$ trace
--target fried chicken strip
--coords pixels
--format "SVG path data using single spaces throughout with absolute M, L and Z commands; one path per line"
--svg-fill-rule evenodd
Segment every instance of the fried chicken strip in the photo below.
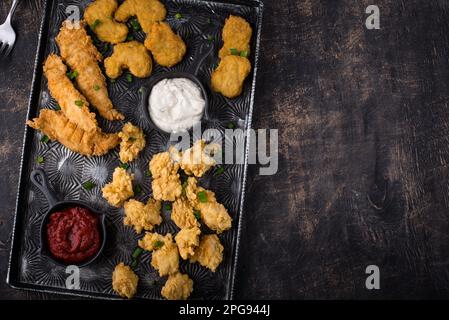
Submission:
M 29 126 L 37 130 L 40 130 L 52 140 L 56 140 L 72 151 L 88 156 L 98 156 L 106 154 L 111 149 L 117 146 L 119 142 L 119 138 L 117 134 L 110 134 L 101 132 L 100 129 L 91 132 L 87 132 L 72 122 L 60 111 L 56 111 L 48 109 L 42 109 L 40 113 L 39 117 L 27 122 Z
M 95 118 L 95 114 L 90 112 L 88 108 L 89 104 L 83 95 L 75 88 L 73 84 L 67 76 L 67 68 L 60 57 L 54 54 L 48 55 L 48 57 L 44 65 L 44 73 L 48 80 L 48 87 L 52 96 L 54 97 L 60 106 L 63 113 L 70 121 L 81 129 L 87 132 L 92 132 L 98 130 L 97 122 Z
M 115 109 L 109 97 L 105 79 L 98 64 L 102 59 L 101 55 L 93 44 L 91 38 L 87 33 L 85 29 L 85 23 L 80 23 L 79 29 L 69 21 L 65 21 L 62 26 L 56 40 L 59 47 L 62 58 L 70 68 L 78 73 L 75 79 L 77 85 L 82 94 L 85 96 L 92 106 L 96 108 L 101 116 L 108 120 L 121 120 L 125 117 Z

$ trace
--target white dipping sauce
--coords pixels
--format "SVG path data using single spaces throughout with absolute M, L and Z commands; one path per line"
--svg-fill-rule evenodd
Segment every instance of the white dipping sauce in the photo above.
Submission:
M 202 92 L 199 86 L 189 79 L 183 78 L 173 78 L 171 79 L 164 79 L 157 83 L 152 89 L 149 99 L 149 110 L 150 116 L 155 125 L 167 132 L 174 132 L 185 131 L 191 128 L 196 123 L 200 121 L 204 111 L 206 102 L 202 96 Z

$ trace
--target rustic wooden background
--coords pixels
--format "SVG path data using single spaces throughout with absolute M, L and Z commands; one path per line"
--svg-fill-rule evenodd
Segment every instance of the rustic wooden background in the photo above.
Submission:
M 449 102 L 449 0 L 320 0 L 272 1 L 266 0 L 254 122 L 254 128 L 279 128 L 279 172 L 273 176 L 257 176 L 258 167 L 251 167 L 235 298 L 313 299 L 350 298 L 363 299 L 396 298 L 449 298 L 449 292 Z M 0 298 L 61 298 L 57 296 L 29 293 L 10 289 L 5 282 L 23 132 L 42 7 L 39 0 L 22 0 L 13 22 L 20 37 L 10 60 L 0 59 L 0 161 L 1 165 L 0 204 Z M 376 3 L 381 9 L 381 30 L 368 30 L 364 27 L 365 7 Z M 365 268 L 371 264 L 379 265 L 381 273 L 381 290 L 365 290 Z M 4 19 L 11 0 L 0 2 L 0 20 Z

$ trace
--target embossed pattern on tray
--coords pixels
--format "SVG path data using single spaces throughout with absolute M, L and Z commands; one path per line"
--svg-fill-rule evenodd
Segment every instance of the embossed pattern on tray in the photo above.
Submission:
M 102 157 L 84 157 L 65 148 L 57 142 L 42 143 L 40 132 L 30 130 L 25 139 L 31 139 L 30 148 L 24 148 L 23 164 L 15 231 L 8 280 L 13 286 L 35 290 L 105 297 L 118 297 L 112 290 L 111 275 L 115 265 L 120 262 L 131 263 L 131 254 L 141 236 L 137 235 L 132 228 L 123 225 L 123 211 L 108 205 L 101 195 L 101 188 L 111 180 L 113 169 L 119 165 L 117 149 Z M 206 87 L 210 96 L 209 114 L 202 128 L 215 128 L 223 131 L 231 121 L 243 129 L 250 127 L 254 88 L 253 73 L 246 81 L 243 93 L 240 97 L 230 100 L 210 91 L 210 76 L 218 61 L 217 52 L 221 46 L 221 31 L 225 18 L 230 14 L 240 15 L 250 22 L 254 31 L 252 42 L 251 61 L 254 67 L 256 54 L 256 39 L 262 7 L 255 1 L 248 5 L 243 1 L 228 3 L 191 0 L 163 1 L 167 9 L 167 21 L 181 36 L 189 48 L 182 62 L 172 68 L 164 68 L 154 63 L 152 76 L 171 70 L 188 71 L 195 59 L 195 54 L 200 44 L 211 36 L 215 44 L 215 54 L 207 59 L 200 70 L 199 77 Z M 43 215 L 48 207 L 42 194 L 29 183 L 30 172 L 37 167 L 44 168 L 56 192 L 65 199 L 83 199 L 98 209 L 107 212 L 108 239 L 104 253 L 98 262 L 88 267 L 82 268 L 80 290 L 75 292 L 66 290 L 65 281 L 67 275 L 64 268 L 54 264 L 39 253 L 40 245 L 39 229 Z M 216 192 L 218 200 L 226 206 L 234 221 L 232 229 L 220 235 L 225 251 L 224 261 L 215 273 L 196 264 L 181 261 L 180 271 L 186 273 L 195 281 L 192 299 L 222 299 L 231 297 L 235 255 L 245 179 L 245 164 L 224 165 L 224 173 L 216 177 L 213 169 L 199 181 L 202 185 Z M 138 108 L 139 88 L 149 79 L 135 79 L 130 84 L 123 75 L 114 82 L 108 81 L 110 96 L 117 109 L 125 115 L 126 119 L 143 128 L 147 138 L 147 145 L 139 159 L 130 164 L 130 169 L 135 175 L 135 183 L 142 187 L 142 192 L 134 198 L 143 201 L 151 194 L 151 179 L 145 175 L 149 161 L 154 154 L 166 150 L 169 143 L 168 137 L 151 128 L 143 118 Z M 83 10 L 90 0 L 54 0 L 47 3 L 50 18 L 48 29 L 43 29 L 43 37 L 46 57 L 49 53 L 58 51 L 55 39 L 62 21 L 67 17 L 65 10 L 67 5 L 77 5 Z M 160 291 L 165 282 L 150 265 L 151 253 L 144 253 L 136 270 L 140 280 L 136 297 L 156 299 L 161 299 Z M 35 117 L 41 108 L 55 109 L 57 103 L 49 94 L 45 78 L 35 79 L 34 88 L 38 97 L 38 106 L 30 106 L 29 118 Z M 154 230 L 161 233 L 177 232 L 177 228 L 171 220 L 169 212 L 163 209 L 164 222 Z M 118 131 L 124 123 L 107 121 L 97 116 L 101 127 L 108 132 Z M 97 186 L 88 192 L 80 185 L 87 180 L 93 181 Z M 145 36 L 142 31 L 134 33 L 136 40 L 143 41 Z M 42 155 L 46 161 L 42 164 L 37 164 L 35 158 Z M 175 13 L 181 13 L 181 19 L 175 19 Z M 108 49 L 104 55 L 110 55 L 112 50 Z

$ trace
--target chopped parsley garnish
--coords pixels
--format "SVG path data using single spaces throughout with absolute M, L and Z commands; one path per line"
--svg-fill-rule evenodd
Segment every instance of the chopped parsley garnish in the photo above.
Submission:
M 175 16 L 175 18 L 179 20 L 179 19 L 183 18 L 182 17 L 181 13 L 176 13 Z
M 133 19 L 132 21 L 131 19 L 131 23 L 130 21 L 132 27 L 135 31 L 139 31 L 141 27 L 140 26 L 139 22 L 135 19 Z
M 133 191 L 135 195 L 137 195 L 141 193 L 142 191 L 142 189 L 140 185 L 136 185 L 135 187 L 134 185 Z
M 89 191 L 93 189 L 93 188 L 97 185 L 91 181 L 87 181 L 82 184 L 83 188 Z
M 131 34 L 130 33 L 127 37 L 127 41 L 131 41 L 134 40 L 134 36 Z
M 235 123 L 231 122 L 227 124 L 229 125 L 227 127 L 230 129 L 235 129 L 236 127 Z
M 188 183 L 187 181 L 186 181 L 182 183 L 182 195 L 185 196 L 186 194 L 186 190 Z
M 212 41 L 213 39 L 212 35 L 208 35 L 207 38 L 208 41 Z
M 172 209 L 172 205 L 170 203 L 166 203 L 168 204 L 165 204 L 165 210 L 167 211 L 171 211 Z
M 215 175 L 216 176 L 218 176 L 224 173 L 225 169 L 224 171 L 224 167 L 220 167 L 216 170 Z
M 67 72 L 67 76 L 72 80 L 76 78 L 78 75 L 79 74 L 78 71 L 74 70 L 75 71 L 69 72 L 71 71 Z
M 59 104 L 55 106 L 55 110 L 57 111 L 61 110 L 61 108 Z
M 120 163 L 119 167 L 126 170 L 129 169 L 130 165 L 127 163 Z
M 208 25 L 209 24 L 211 24 L 211 19 L 209 17 L 207 20 Z
M 114 79 L 110 79 L 110 83 L 115 83 L 117 81 Z
M 240 54 L 241 57 L 247 57 L 248 55 L 248 51 L 241 51 Z
M 138 261 L 135 259 L 133 259 L 133 260 L 130 266 L 131 266 L 132 269 L 136 268 L 138 264 Z
M 141 94 L 145 91 L 144 90 L 141 86 L 141 88 L 139 88 L 138 93 Z
M 91 24 L 91 29 L 93 30 L 101 24 L 101 20 L 100 19 L 96 19 L 92 25 Z
M 230 48 L 230 54 L 233 55 L 239 55 L 239 51 L 235 48 Z
M 148 177 L 152 177 L 152 176 L 151 172 L 148 168 L 145 173 L 146 176 Z
M 195 209 L 193 213 L 197 221 L 200 221 L 201 220 L 201 216 L 200 211 L 196 210 Z
M 127 83 L 128 81 L 129 83 L 133 81 L 133 77 L 132 74 L 128 73 L 126 76 Z
M 162 247 L 164 244 L 164 242 L 162 241 L 156 240 L 158 241 L 155 241 L 153 245 L 154 247 L 154 248 L 158 249 Z
M 38 164 L 43 164 L 45 161 L 44 157 L 42 156 L 37 156 L 36 161 Z
M 142 254 L 143 250 L 141 247 L 136 247 L 132 254 L 132 258 L 135 259 L 136 259 Z
M 84 102 L 81 100 L 76 100 L 75 102 L 75 106 L 76 104 L 79 108 L 80 107 L 84 106 Z
M 197 194 L 198 196 L 198 198 L 200 202 L 204 203 L 208 202 L 207 195 L 205 191 L 201 191 Z
M 93 88 L 95 91 L 99 91 L 100 90 L 100 86 L 96 84 L 93 86 Z
M 49 141 L 49 137 L 46 135 L 42 136 L 42 137 L 40 141 L 44 143 L 48 143 Z
M 102 55 L 106 54 L 109 49 L 109 43 L 105 43 L 105 44 L 102 51 L 101 52 Z

